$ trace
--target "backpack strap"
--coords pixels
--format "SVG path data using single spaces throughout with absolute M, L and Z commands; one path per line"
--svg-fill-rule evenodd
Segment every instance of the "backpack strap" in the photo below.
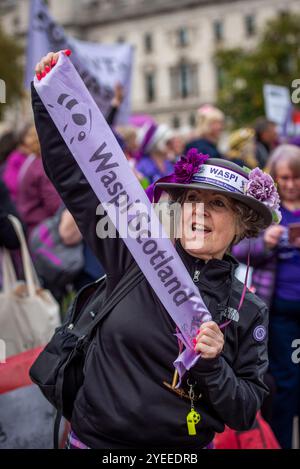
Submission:
M 124 296 L 134 288 L 137 284 L 141 282 L 144 276 L 138 265 L 134 261 L 114 288 L 110 295 L 106 299 L 104 296 L 102 307 L 89 326 L 84 325 L 80 326 L 80 319 L 78 325 L 75 324 L 74 329 L 71 331 L 81 339 L 92 334 L 95 330 L 98 325 L 111 310 L 122 300 Z M 99 295 L 101 295 L 101 288 L 99 288 Z
M 53 443 L 54 449 L 59 449 L 59 434 L 60 426 L 62 418 L 62 415 L 60 411 L 57 411 L 56 414 L 54 425 Z
M 137 285 L 141 282 L 144 277 L 143 273 L 135 262 L 134 262 L 129 268 L 113 290 L 109 297 L 104 302 L 104 307 L 99 312 L 84 335 L 80 335 L 80 329 L 75 326 L 73 331 L 78 337 L 77 345 L 79 346 L 86 337 L 92 335 L 98 325 L 104 318 L 122 299 L 129 292 Z M 58 406 L 54 426 L 54 449 L 59 449 L 59 435 L 60 425 L 63 413 L 63 402 L 62 398 L 63 392 L 64 376 L 65 368 L 67 367 L 72 356 L 72 353 L 71 355 L 65 364 L 59 370 L 57 378 L 56 391 Z

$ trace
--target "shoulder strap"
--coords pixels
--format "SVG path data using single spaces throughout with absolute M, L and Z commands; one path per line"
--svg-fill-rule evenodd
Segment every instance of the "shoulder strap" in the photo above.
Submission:
M 88 334 L 91 334 L 98 325 L 103 319 L 121 300 L 121 299 L 137 285 L 141 282 L 144 276 L 138 265 L 137 266 L 135 260 L 113 290 L 109 297 L 104 301 L 104 306 L 101 310 L 97 315 L 91 325 L 88 331 Z
M 92 295 L 103 298 L 102 308 L 97 305 L 100 310 L 93 321 L 87 323 L 83 316 L 73 328 L 72 333 L 82 339 L 91 334 L 102 320 L 126 294 L 132 290 L 144 277 L 142 272 L 136 263 L 137 262 L 133 262 L 107 298 L 105 298 L 104 290 L 105 284 L 103 281 L 105 277 L 102 278 L 98 287 Z

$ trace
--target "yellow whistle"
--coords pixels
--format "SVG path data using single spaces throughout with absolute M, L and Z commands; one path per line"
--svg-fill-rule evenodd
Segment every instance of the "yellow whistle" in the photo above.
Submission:
M 188 435 L 192 436 L 196 435 L 196 424 L 198 424 L 199 423 L 201 418 L 200 414 L 195 411 L 196 410 L 192 410 L 188 413 L 187 418 Z

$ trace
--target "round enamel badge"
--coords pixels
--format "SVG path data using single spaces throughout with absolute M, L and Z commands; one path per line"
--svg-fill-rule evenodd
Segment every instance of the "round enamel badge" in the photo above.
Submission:
M 265 327 L 261 325 L 256 327 L 253 332 L 253 336 L 256 341 L 260 341 L 259 342 L 264 340 L 266 336 L 266 329 Z

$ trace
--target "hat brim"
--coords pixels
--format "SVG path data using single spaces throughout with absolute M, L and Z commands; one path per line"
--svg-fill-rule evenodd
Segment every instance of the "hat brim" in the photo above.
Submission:
M 157 182 L 155 186 L 159 187 L 167 192 L 171 195 L 174 191 L 183 189 L 184 190 L 188 190 L 192 189 L 201 190 L 211 191 L 223 194 L 230 198 L 237 200 L 241 202 L 261 215 L 264 221 L 264 228 L 266 228 L 272 224 L 273 219 L 271 211 L 261 202 L 249 196 L 240 194 L 222 189 L 212 184 L 197 182 L 188 184 L 178 183 Z

